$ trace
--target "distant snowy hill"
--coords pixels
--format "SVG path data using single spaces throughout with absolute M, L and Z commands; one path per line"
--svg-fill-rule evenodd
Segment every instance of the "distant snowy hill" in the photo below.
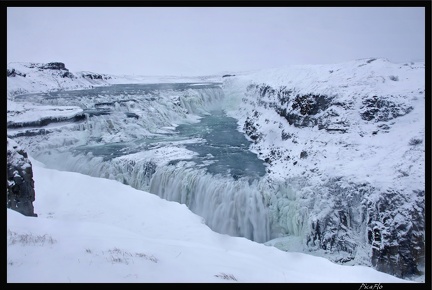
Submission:
M 107 79 L 111 79 L 111 76 L 91 73 L 87 72 L 83 73 L 73 73 L 68 70 L 62 62 L 53 62 L 48 64 L 38 63 L 9 63 L 7 69 L 7 82 L 8 96 L 26 93 L 43 92 L 63 90 L 68 90 L 86 88 L 91 88 L 95 86 L 108 85 Z
M 96 73 L 87 71 L 71 72 L 66 68 L 65 64 L 60 62 L 40 63 L 10 62 L 7 67 L 7 88 L 8 98 L 20 94 L 46 92 L 50 92 L 62 90 L 67 90 L 86 89 L 114 84 L 147 83 L 170 82 L 183 82 L 201 80 L 212 80 L 220 76 L 188 77 L 169 76 L 165 77 L 145 76 L 119 75 L 112 75 Z
M 407 278 L 424 274 L 425 243 L 425 66 L 423 62 L 397 64 L 384 59 L 371 58 L 330 65 L 304 65 L 220 76 L 190 78 L 164 77 L 112 76 L 88 72 L 70 73 L 62 63 L 40 64 L 8 64 L 8 136 L 13 138 L 33 156 L 60 169 L 66 168 L 66 157 L 72 170 L 91 175 L 110 178 L 139 187 L 167 168 L 170 160 L 163 164 L 164 170 L 157 168 L 162 165 L 154 161 L 152 155 L 156 151 L 166 157 L 168 151 L 144 150 L 139 155 L 131 154 L 105 160 L 101 157 L 84 154 L 71 156 L 68 146 L 131 143 L 150 135 L 166 134 L 183 120 L 193 120 L 201 111 L 216 103 L 230 116 L 237 119 L 238 129 L 253 143 L 250 147 L 266 164 L 267 175 L 258 184 L 237 190 L 240 181 L 225 190 L 233 190 L 238 196 L 253 191 L 259 197 L 252 202 L 245 197 L 248 214 L 236 214 L 239 210 L 235 203 L 218 207 L 219 213 L 233 213 L 239 224 L 247 225 L 247 231 L 257 233 L 257 224 L 265 223 L 262 212 L 250 205 L 262 205 L 269 209 L 272 239 L 266 242 L 283 250 L 302 252 L 325 257 L 340 264 L 369 266 L 398 277 Z M 138 96 L 122 92 L 94 94 L 72 98 L 68 95 L 52 97 L 38 96 L 33 104 L 12 99 L 23 93 L 81 89 L 118 84 L 196 82 L 223 82 L 220 86 L 208 88 L 189 88 L 184 91 L 173 90 L 155 91 Z M 173 184 L 181 188 L 186 173 L 201 192 L 199 184 L 211 186 L 207 175 L 197 173 L 190 168 L 173 168 L 170 176 L 160 180 L 166 182 L 177 178 Z M 67 120 L 83 115 L 83 109 L 110 109 L 110 114 L 90 117 L 83 123 L 68 124 L 68 129 L 40 127 L 40 123 Z M 220 188 L 207 189 L 213 196 L 203 193 L 202 204 L 222 200 L 220 190 L 227 182 L 219 182 Z M 186 149 L 172 141 L 171 150 L 187 157 Z M 36 126 L 21 132 L 20 126 Z M 185 193 L 193 190 L 186 186 Z

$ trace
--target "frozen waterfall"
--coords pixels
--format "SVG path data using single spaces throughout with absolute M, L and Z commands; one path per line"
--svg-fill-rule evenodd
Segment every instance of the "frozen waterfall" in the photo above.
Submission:
M 78 125 L 43 136 L 34 136 L 29 147 L 34 157 L 52 168 L 77 172 L 93 176 L 114 179 L 139 189 L 151 192 L 165 199 L 185 204 L 195 213 L 201 216 L 207 225 L 215 231 L 228 235 L 244 237 L 259 242 L 268 241 L 271 237 L 271 221 L 265 199 L 270 189 L 258 177 L 265 172 L 263 163 L 248 150 L 248 141 L 237 129 L 236 120 L 223 115 L 220 110 L 224 107 L 224 94 L 219 86 L 211 85 L 161 88 L 135 85 L 127 87 L 115 86 L 111 89 L 107 88 L 75 92 L 52 93 L 48 96 L 43 94 L 38 94 L 31 96 L 42 104 L 57 105 L 80 105 L 87 113 L 86 120 Z M 216 117 L 207 119 L 215 110 L 219 110 Z M 179 124 L 185 124 L 181 131 L 177 130 Z

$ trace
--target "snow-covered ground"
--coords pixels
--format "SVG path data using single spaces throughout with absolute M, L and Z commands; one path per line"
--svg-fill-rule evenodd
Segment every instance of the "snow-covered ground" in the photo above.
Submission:
M 12 210 L 7 210 L 7 283 L 48 282 L 72 283 L 81 282 L 114 282 L 118 283 L 151 282 L 171 283 L 175 282 L 242 283 L 272 283 L 283 282 L 317 283 L 324 282 L 373 283 L 400 283 L 409 282 L 364 266 L 341 266 L 322 258 L 294 252 L 289 253 L 242 238 L 231 237 L 213 232 L 205 225 L 200 217 L 189 211 L 185 205 L 164 200 L 152 194 L 137 190 L 116 181 L 91 177 L 82 174 L 53 170 L 32 159 L 36 193 L 35 210 L 39 217 L 26 217 Z

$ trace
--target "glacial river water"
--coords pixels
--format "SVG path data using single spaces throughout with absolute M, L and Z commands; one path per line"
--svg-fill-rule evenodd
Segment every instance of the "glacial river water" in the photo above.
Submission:
M 237 128 L 237 120 L 227 116 L 222 110 L 209 112 L 212 114 L 202 116 L 199 122 L 190 124 L 182 124 L 178 126 L 173 134 L 163 134 L 140 139 L 133 142 L 119 142 L 94 145 L 87 145 L 75 147 L 72 151 L 79 153 L 86 154 L 90 152 L 95 156 L 103 157 L 106 160 L 152 148 L 156 146 L 161 147 L 165 144 L 169 145 L 174 142 L 193 140 L 199 140 L 196 142 L 187 142 L 183 147 L 198 154 L 191 160 L 201 167 L 205 167 L 210 174 L 230 175 L 235 179 L 246 177 L 254 179 L 265 175 L 265 167 L 263 161 L 259 159 L 256 154 L 249 151 L 250 142 Z
M 48 105 L 74 105 L 82 107 L 87 117 L 82 121 L 77 131 L 72 130 L 47 134 L 39 145 L 44 149 L 39 152 L 32 152 L 32 155 L 49 166 L 64 170 L 74 171 L 90 175 L 115 179 L 139 189 L 150 192 L 168 200 L 184 203 L 194 212 L 203 217 L 207 225 L 218 232 L 235 236 L 241 236 L 260 242 L 264 242 L 270 239 L 270 224 L 260 181 L 267 171 L 264 162 L 249 150 L 250 142 L 238 128 L 237 120 L 225 114 L 224 96 L 219 83 L 182 84 L 147 84 L 117 85 L 86 90 L 60 92 L 17 96 L 17 100 L 30 100 Z M 152 154 L 136 160 L 129 156 L 164 148 L 168 152 L 173 149 L 188 150 L 194 154 L 176 155 L 167 163 L 155 163 Z M 66 147 L 52 148 L 59 138 L 81 140 Z M 106 142 L 109 136 L 126 136 L 124 141 Z M 120 157 L 126 157 L 128 161 L 124 162 Z M 134 139 L 129 136 L 140 136 Z

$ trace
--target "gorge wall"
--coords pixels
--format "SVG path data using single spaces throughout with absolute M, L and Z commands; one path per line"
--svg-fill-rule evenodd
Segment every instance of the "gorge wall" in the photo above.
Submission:
M 338 65 L 294 67 L 290 70 L 271 70 L 224 79 L 224 91 L 228 98 L 240 97 L 232 106 L 236 108 L 231 115 L 238 119 L 239 130 L 243 131 L 254 144 L 250 147 L 269 165 L 268 174 L 274 179 L 282 182 L 276 195 L 268 197 L 268 206 L 272 209 L 274 226 L 279 227 L 283 235 L 270 243 L 287 251 L 298 250 L 324 256 L 336 262 L 346 264 L 364 264 L 399 277 L 408 277 L 419 274 L 424 267 L 425 243 L 425 127 L 424 64 L 394 64 L 382 59 L 366 59 Z

